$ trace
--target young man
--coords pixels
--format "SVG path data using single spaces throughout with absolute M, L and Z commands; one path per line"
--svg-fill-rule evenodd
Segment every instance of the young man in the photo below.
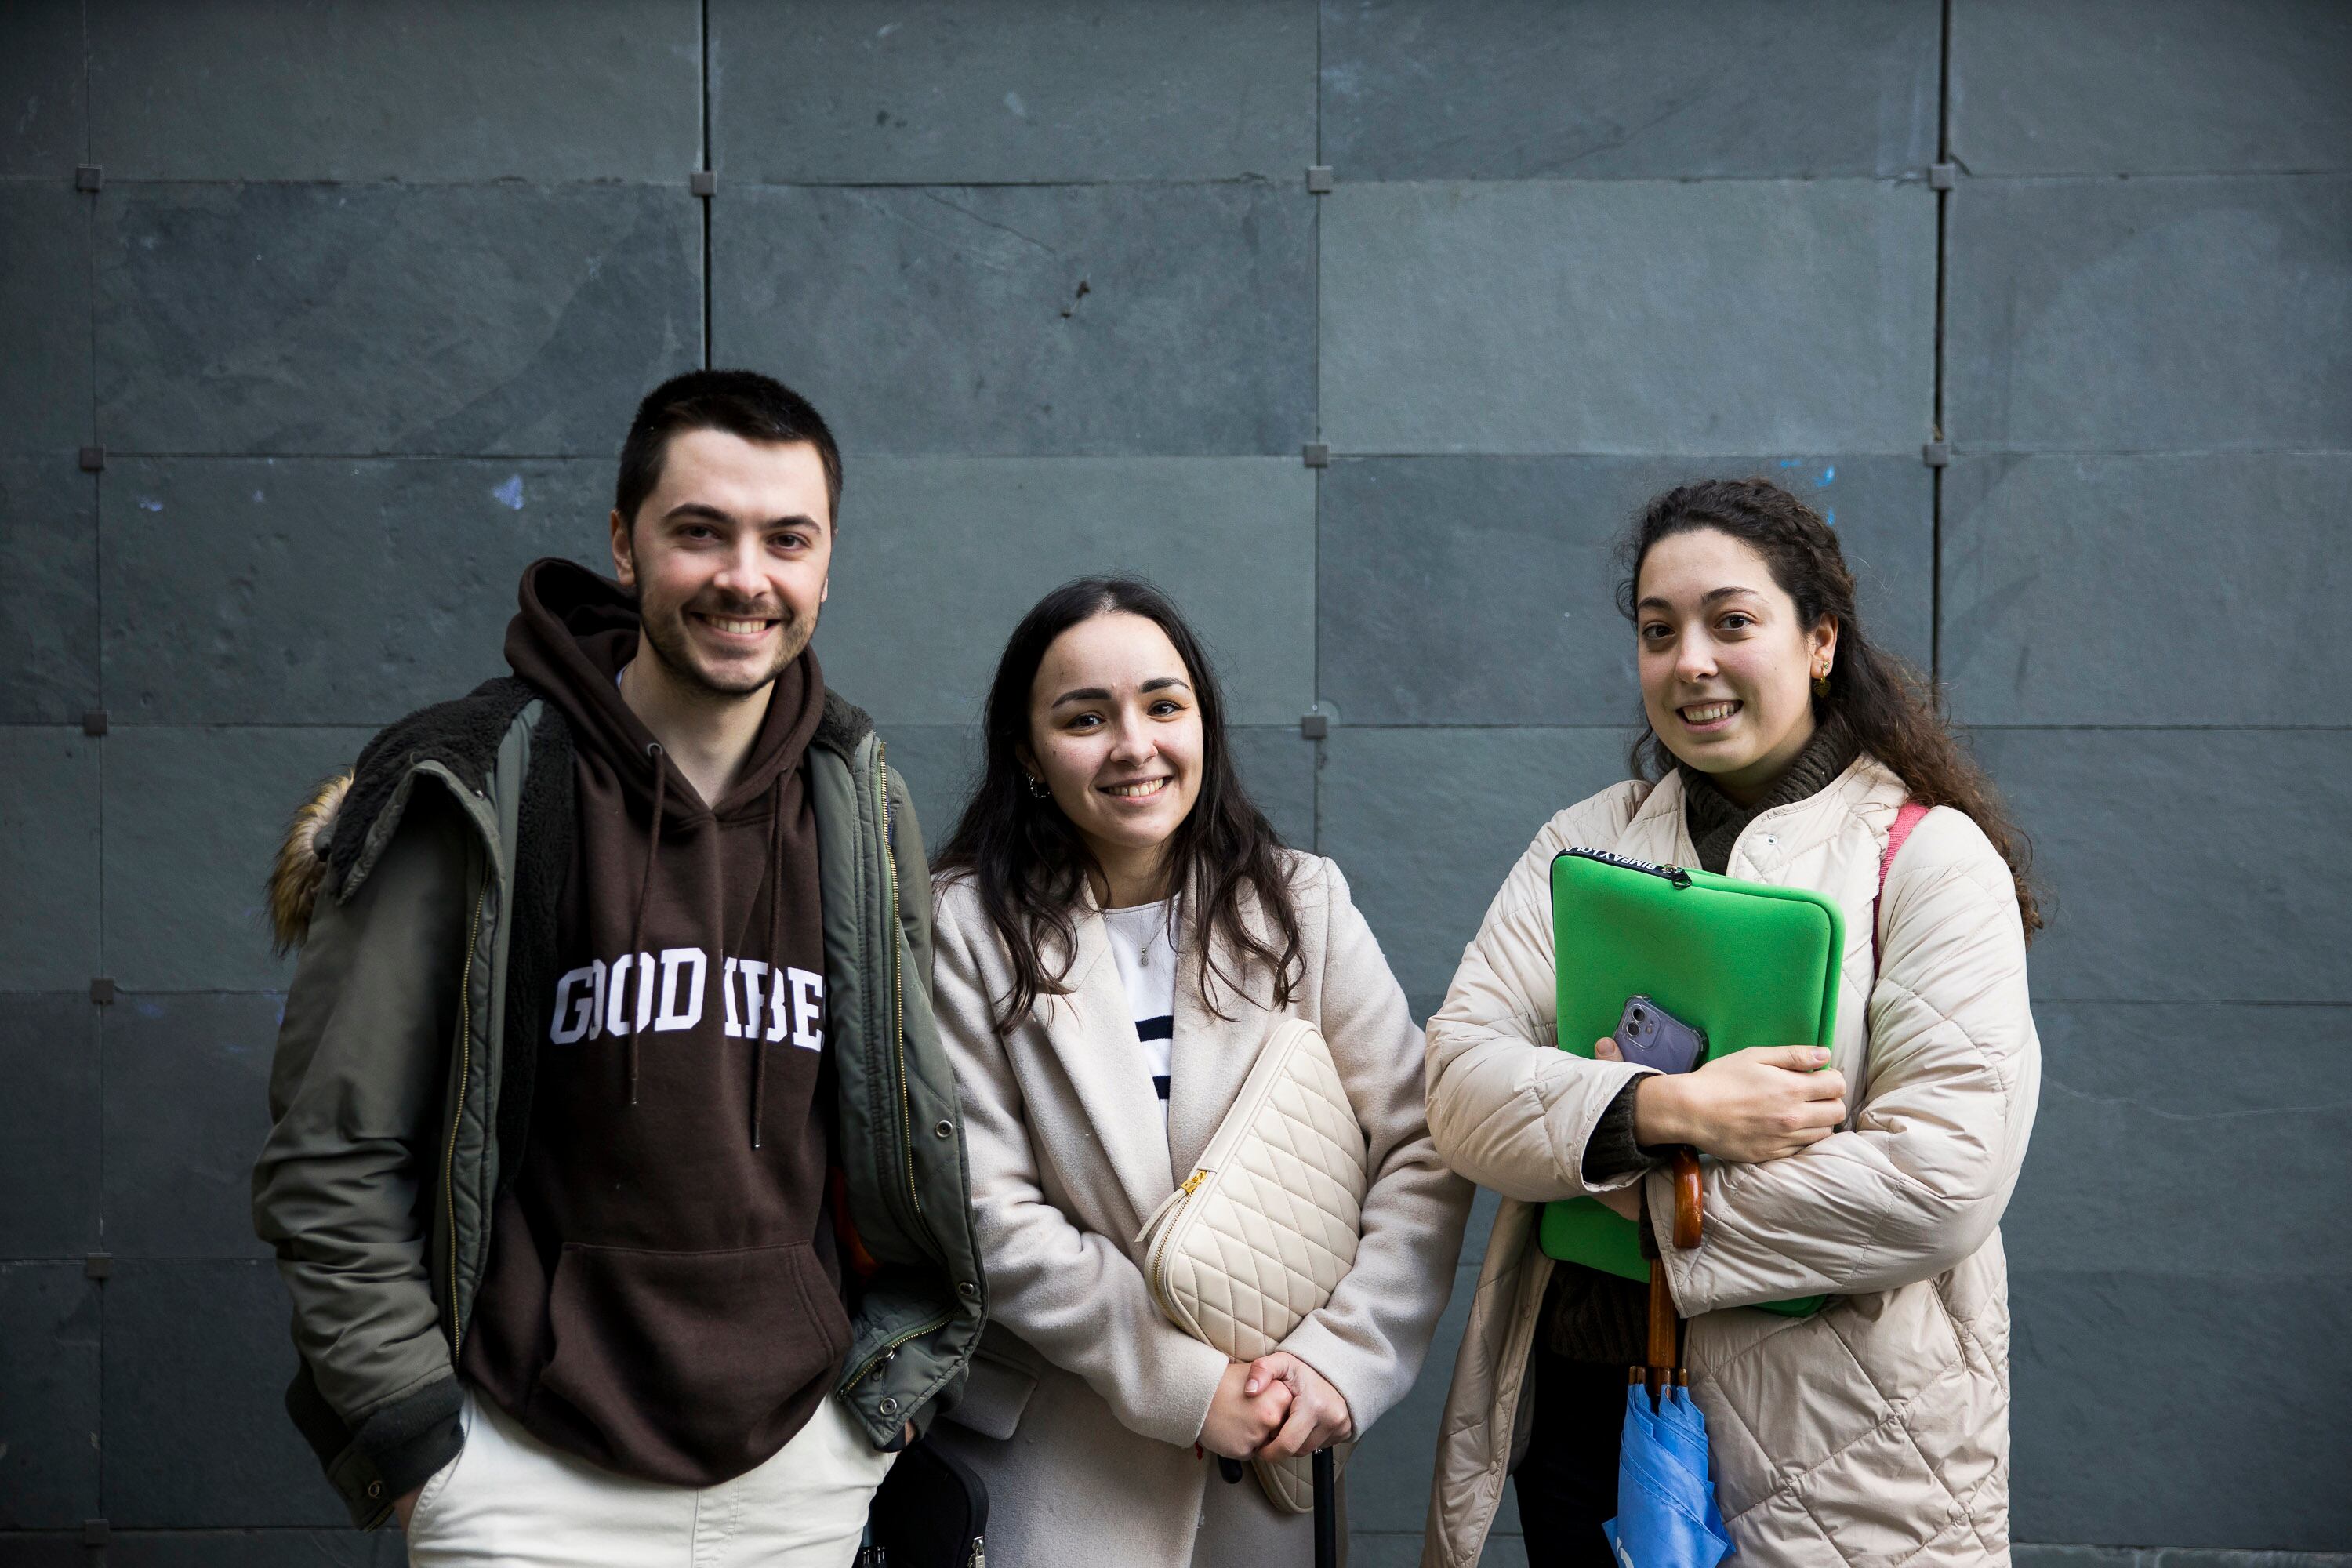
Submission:
M 256 1223 L 290 1289 L 299 1363 L 287 1406 L 362 1525 L 399 1517 L 416 1563 L 698 1563 L 724 1542 L 730 1562 L 846 1564 L 889 1458 L 959 1391 L 984 1306 L 952 1080 L 931 1021 L 929 881 L 911 807 L 864 714 L 825 689 L 809 640 L 827 593 L 841 459 L 816 410 L 764 375 L 702 371 L 666 383 L 645 400 L 625 440 L 610 530 L 615 584 L 559 559 L 528 568 L 504 651 L 514 674 L 395 723 L 299 815 L 272 885 L 280 941 L 301 945 L 271 1079 L 274 1128 L 254 1174 Z

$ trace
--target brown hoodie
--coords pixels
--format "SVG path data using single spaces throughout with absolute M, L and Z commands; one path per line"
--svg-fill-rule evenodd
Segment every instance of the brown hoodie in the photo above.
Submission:
M 634 604 L 620 587 L 565 561 L 541 561 L 527 570 L 506 646 L 509 664 L 568 719 L 575 744 L 578 815 L 574 858 L 558 910 L 554 993 L 545 999 L 527 1158 L 496 1208 L 488 1270 L 460 1363 L 468 1381 L 546 1442 L 619 1472 L 670 1484 L 709 1485 L 757 1467 L 798 1432 L 829 1390 L 848 1345 L 848 1330 L 824 1201 L 831 1085 L 824 1052 L 824 953 L 815 837 L 802 763 L 823 710 L 824 682 L 808 652 L 779 676 L 752 751 L 728 795 L 707 806 L 621 698 L 615 677 L 637 649 Z

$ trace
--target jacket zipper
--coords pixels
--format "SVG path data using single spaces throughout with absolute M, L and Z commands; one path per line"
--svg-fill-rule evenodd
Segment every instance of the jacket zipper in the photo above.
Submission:
M 1603 850 L 1577 847 L 1562 851 L 1564 855 L 1589 859 L 1662 878 L 1668 880 L 1678 889 L 1685 889 L 1693 885 L 1689 872 L 1683 867 L 1651 863 Z
M 454 1166 L 455 1146 L 462 1121 L 467 1085 L 470 1076 L 470 976 L 488 885 L 477 899 L 470 922 L 466 956 L 461 972 L 460 1021 L 460 1075 L 451 1128 L 445 1157 L 445 1201 L 449 1231 L 450 1268 L 448 1286 L 453 1364 L 462 1351 L 462 1328 L 458 1313 L 458 1236 L 454 1202 Z
M 903 1020 L 902 967 L 899 956 L 899 889 L 890 831 L 886 747 L 877 737 L 876 771 L 878 816 L 888 898 L 885 939 L 890 973 L 893 1010 L 893 1035 L 900 1099 L 902 1145 L 908 1190 L 919 1226 L 922 1221 L 922 1207 L 913 1169 L 910 1093 L 908 1081 Z
M 911 1340 L 947 1325 L 957 1315 L 951 1310 L 903 1331 L 890 1339 L 868 1359 L 848 1381 L 841 1385 L 840 1392 L 845 1395 L 866 1376 L 889 1359 L 900 1346 Z

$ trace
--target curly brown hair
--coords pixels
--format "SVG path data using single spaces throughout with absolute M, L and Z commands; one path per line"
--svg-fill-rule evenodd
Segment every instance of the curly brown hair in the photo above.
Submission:
M 1639 572 L 1650 550 L 1664 538 L 1710 528 L 1749 546 L 1764 560 L 1776 584 L 1794 600 L 1801 626 L 1814 626 L 1826 616 L 1838 629 L 1837 656 L 1824 693 L 1812 699 L 1816 718 L 1843 717 L 1863 750 L 1888 766 L 1921 805 L 1952 806 L 1972 818 L 2011 869 L 2028 941 L 2044 923 L 2031 876 L 2032 842 L 2011 818 L 1997 791 L 1935 710 L 1929 683 L 1910 666 L 1870 642 L 1856 606 L 1855 582 L 1834 531 L 1797 497 L 1763 479 L 1709 480 L 1676 487 L 1650 501 L 1620 551 L 1625 572 L 1617 594 L 1620 611 L 1634 620 Z M 1638 776 L 1657 779 L 1675 765 L 1675 758 L 1645 721 L 1628 759 Z

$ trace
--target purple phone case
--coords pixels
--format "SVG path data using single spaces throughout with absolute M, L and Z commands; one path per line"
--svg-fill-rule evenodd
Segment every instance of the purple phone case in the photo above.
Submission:
M 1627 1000 L 1613 1037 L 1625 1060 L 1669 1074 L 1685 1073 L 1699 1065 L 1706 1052 L 1704 1035 L 1673 1016 L 1646 995 L 1637 994 Z

